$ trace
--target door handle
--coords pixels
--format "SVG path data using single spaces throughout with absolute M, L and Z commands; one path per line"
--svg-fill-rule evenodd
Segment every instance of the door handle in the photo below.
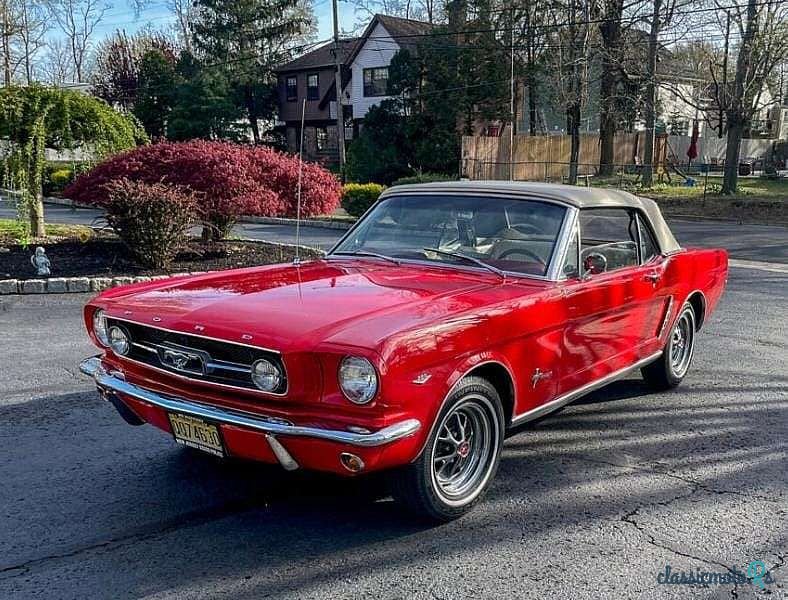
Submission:
M 644 275 L 644 280 L 649 281 L 653 284 L 656 285 L 656 284 L 661 278 L 661 274 L 657 272 L 651 272 Z

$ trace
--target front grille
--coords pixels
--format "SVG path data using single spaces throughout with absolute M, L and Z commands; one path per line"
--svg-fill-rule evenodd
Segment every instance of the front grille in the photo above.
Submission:
M 113 318 L 107 318 L 108 327 L 117 326 L 125 330 L 131 341 L 131 346 L 126 358 L 184 377 L 200 381 L 243 388 L 260 391 L 251 380 L 251 365 L 258 359 L 265 358 L 279 367 L 282 377 L 279 387 L 271 393 L 284 394 L 287 388 L 286 374 L 280 356 L 276 353 L 247 346 L 169 331 Z

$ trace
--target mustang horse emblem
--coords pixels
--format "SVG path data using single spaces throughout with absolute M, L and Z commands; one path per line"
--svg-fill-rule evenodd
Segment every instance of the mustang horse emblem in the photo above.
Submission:
M 169 348 L 159 348 L 159 358 L 162 364 L 179 371 L 202 374 L 204 370 L 204 363 L 202 357 L 199 355 Z

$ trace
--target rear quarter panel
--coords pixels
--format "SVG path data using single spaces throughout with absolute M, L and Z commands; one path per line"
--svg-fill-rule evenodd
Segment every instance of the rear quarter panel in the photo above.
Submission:
M 668 293 L 673 296 L 676 314 L 685 301 L 697 291 L 703 294 L 705 304 L 703 318 L 703 324 L 707 323 L 709 318 L 718 305 L 726 286 L 728 275 L 728 253 L 721 249 L 709 249 L 689 248 L 669 256 L 665 279 Z

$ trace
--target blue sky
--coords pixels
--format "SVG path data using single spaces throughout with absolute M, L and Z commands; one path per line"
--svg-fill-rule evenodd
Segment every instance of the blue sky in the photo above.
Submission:
M 173 19 L 171 14 L 167 8 L 165 0 L 150 0 L 137 18 L 128 0 L 117 0 L 106 14 L 104 19 L 96 31 L 97 40 L 110 34 L 117 29 L 123 29 L 129 34 L 148 24 L 152 25 L 155 29 L 164 29 Z M 314 10 L 318 23 L 318 40 L 330 38 L 332 33 L 331 0 L 314 0 Z M 354 8 L 350 3 L 339 1 L 340 28 L 350 31 L 355 26 L 357 19 Z

